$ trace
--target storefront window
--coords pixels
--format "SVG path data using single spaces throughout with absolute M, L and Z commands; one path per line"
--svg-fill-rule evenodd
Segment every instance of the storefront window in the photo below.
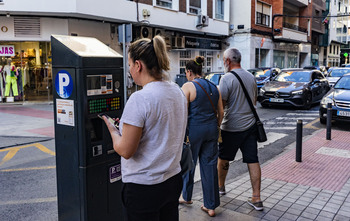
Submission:
M 0 57 L 1 72 L 1 76 L 6 82 L 0 90 L 2 98 L 13 96 L 15 101 L 49 100 L 53 99 L 51 90 L 52 86 L 51 50 L 51 46 L 49 42 L 0 42 L 0 45 L 10 45 L 14 47 L 14 56 L 4 56 Z M 15 77 L 12 78 L 10 84 L 6 79 L 6 75 L 5 66 L 7 66 L 9 65 L 16 70 Z M 12 87 L 15 83 L 17 87 Z
M 285 66 L 284 61 L 285 63 L 285 53 L 284 51 L 274 50 L 273 61 L 273 66 L 276 67 L 280 68 L 284 68 Z
M 203 73 L 211 72 L 212 71 L 213 57 L 213 51 L 200 51 L 200 56 L 203 56 L 205 59 L 203 66 Z
M 179 56 L 180 56 L 179 63 L 180 61 L 179 67 L 180 65 L 180 74 L 185 74 L 185 70 L 187 62 L 190 60 L 191 60 L 191 51 L 180 51 Z
M 289 51 L 287 55 L 288 59 L 287 68 L 297 68 L 298 66 L 298 57 L 297 53 L 290 52 Z
M 263 67 L 267 67 L 267 60 L 268 50 L 266 49 L 262 49 L 256 48 L 255 53 L 256 51 L 255 56 L 255 66 L 256 68 Z

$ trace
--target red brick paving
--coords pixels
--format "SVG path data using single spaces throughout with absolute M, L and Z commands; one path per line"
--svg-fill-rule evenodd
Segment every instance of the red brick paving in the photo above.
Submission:
M 18 115 L 35 117 L 49 119 L 53 119 L 54 115 L 52 111 L 39 110 L 37 109 L 27 107 L 23 107 L 17 108 L 17 107 L 13 105 L 11 106 L 1 106 L 0 108 L 0 112 L 10 114 L 14 114 Z
M 36 129 L 26 130 L 28 132 L 42 135 L 50 137 L 54 137 L 54 127 L 52 126 L 53 127 L 40 128 Z
M 262 176 L 268 178 L 304 185 L 311 186 L 334 191 L 340 191 L 343 186 L 350 177 L 350 159 L 341 157 L 318 154 L 315 152 L 322 147 L 341 149 L 350 151 L 350 132 L 332 130 L 332 140 L 326 140 L 326 130 L 322 130 L 303 143 L 302 148 L 302 163 L 295 162 L 295 149 L 291 150 L 265 166 L 262 169 Z

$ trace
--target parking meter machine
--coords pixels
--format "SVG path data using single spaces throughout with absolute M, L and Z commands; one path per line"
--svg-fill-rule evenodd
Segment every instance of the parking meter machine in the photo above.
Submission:
M 53 74 L 54 85 L 53 90 L 55 130 L 58 211 L 59 220 L 122 220 L 121 189 L 121 175 L 120 156 L 114 151 L 110 134 L 103 120 L 97 116 L 102 113 L 114 118 L 121 117 L 124 104 L 123 57 L 119 54 L 95 38 L 64 36 L 55 35 L 51 37 Z

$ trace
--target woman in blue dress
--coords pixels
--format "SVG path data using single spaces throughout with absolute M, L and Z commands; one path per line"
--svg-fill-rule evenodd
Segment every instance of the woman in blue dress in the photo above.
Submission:
M 220 202 L 219 196 L 217 168 L 218 150 L 218 126 L 220 126 L 223 116 L 223 107 L 220 93 L 216 85 L 207 80 L 202 78 L 202 72 L 204 57 L 202 56 L 197 56 L 194 60 L 190 60 L 186 66 L 186 78 L 189 81 L 182 86 L 182 90 L 183 90 L 188 102 L 188 134 L 195 165 L 199 157 L 201 179 L 203 192 L 204 204 L 201 208 L 204 211 L 210 216 L 215 216 L 215 208 L 219 206 Z M 192 204 L 192 194 L 193 190 L 195 167 L 188 173 L 183 175 L 183 182 L 182 199 L 178 202 L 185 204 Z

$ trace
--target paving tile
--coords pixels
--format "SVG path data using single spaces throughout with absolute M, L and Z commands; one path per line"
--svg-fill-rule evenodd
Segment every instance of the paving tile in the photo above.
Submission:
M 235 211 L 241 213 L 245 214 L 249 214 L 253 209 L 252 207 L 248 205 L 250 207 L 248 207 L 243 204 L 243 205 L 236 209 Z
M 296 221 L 313 221 L 313 219 L 311 219 L 303 217 L 299 217 Z
M 304 201 L 300 199 L 298 199 L 295 203 L 295 205 L 298 205 L 306 207 L 310 204 L 310 202 Z
M 333 219 L 333 218 L 335 215 L 336 214 L 325 211 L 321 211 L 319 214 L 319 216 L 327 217 L 328 218 Z
M 279 205 L 284 206 L 289 208 L 293 203 L 285 201 L 281 201 L 276 204 Z
M 234 199 L 227 196 L 223 195 L 225 196 L 221 196 L 220 199 L 220 201 L 223 202 L 227 203 L 233 200 Z
M 222 207 L 233 211 L 234 211 L 240 207 L 240 206 L 228 203 L 224 206 Z
M 306 209 L 306 206 L 305 206 L 298 204 L 294 203 L 290 208 L 291 208 L 303 211 L 304 210 Z
M 293 221 L 298 219 L 299 216 L 294 214 L 291 214 L 287 212 L 287 213 L 284 214 L 281 218 L 281 220 L 293 220 Z
M 268 213 L 263 217 L 263 220 L 274 221 L 275 221 L 279 220 L 280 216 L 275 216 Z
M 247 215 L 252 216 L 257 218 L 261 218 L 265 216 L 270 210 L 271 209 L 267 209 L 265 206 L 264 210 L 260 211 L 253 210 Z
M 338 205 L 342 205 L 344 202 L 344 200 L 332 199 L 331 198 L 328 202 L 328 203 Z
M 272 208 L 273 207 L 277 204 L 275 203 L 265 202 L 262 204 L 266 207 Z
M 346 196 L 333 195 L 330 200 L 334 200 L 343 201 L 345 200 Z
M 314 214 L 309 212 L 303 211 L 305 212 L 301 213 L 301 217 L 303 217 L 314 220 L 318 215 L 319 214 Z
M 284 212 L 277 210 L 270 210 L 267 214 L 267 215 L 271 215 L 281 217 L 284 213 Z M 264 218 L 266 218 L 265 216 Z
M 336 214 L 338 212 L 339 208 L 336 208 L 327 206 L 322 209 L 324 211 L 330 212 Z
M 230 204 L 236 205 L 239 206 L 243 205 L 245 202 L 245 201 L 235 199 L 231 201 Z
M 279 200 L 283 199 L 285 196 L 274 194 L 273 194 L 269 197 L 271 198 Z
M 313 201 L 315 199 L 311 197 L 306 197 L 302 196 L 296 201 L 300 201 L 298 200 L 303 201 L 304 201 L 309 203 Z
M 332 219 L 325 217 L 321 216 L 317 216 L 315 220 L 316 221 L 332 221 Z
M 319 214 L 321 210 L 319 209 L 314 208 L 310 207 L 309 207 L 305 209 L 304 212 L 311 213 L 317 215 Z
M 282 199 L 284 200 L 282 201 L 286 201 L 291 203 L 295 203 L 297 199 L 292 198 L 288 197 L 286 197 Z
M 333 221 L 350 221 L 350 218 L 342 215 L 337 214 L 336 216 L 335 214 L 335 218 L 334 216 Z
M 346 209 L 348 210 L 340 210 L 335 214 L 340 215 L 346 217 L 350 220 L 350 215 L 349 208 Z
M 313 203 L 312 202 L 309 206 L 309 207 L 314 208 L 321 210 L 321 209 L 325 206 L 317 204 Z
M 276 205 L 271 209 L 276 210 L 283 212 L 287 211 L 289 208 L 290 207 L 286 207 L 281 205 Z
M 285 212 L 292 214 L 297 215 L 301 214 L 303 210 L 291 208 L 291 207 Z
M 319 204 L 317 205 L 325 206 L 327 203 L 327 201 L 325 201 L 318 199 L 316 199 L 312 201 L 312 204 Z

